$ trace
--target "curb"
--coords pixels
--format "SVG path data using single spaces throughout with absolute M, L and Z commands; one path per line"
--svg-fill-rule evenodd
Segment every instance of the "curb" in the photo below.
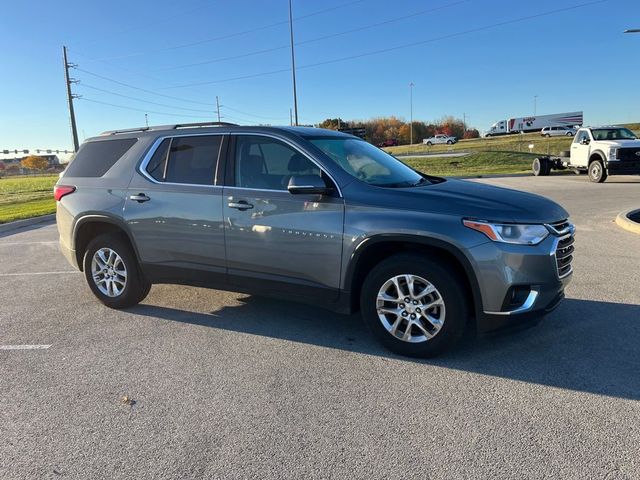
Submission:
M 633 233 L 640 234 L 640 223 L 633 221 L 628 217 L 631 215 L 640 214 L 640 208 L 620 213 L 616 218 L 616 222 L 620 227 Z
M 46 215 L 20 220 L 15 221 L 3 224 L 0 224 L 0 234 L 30 226 L 46 222 L 55 220 L 55 213 Z

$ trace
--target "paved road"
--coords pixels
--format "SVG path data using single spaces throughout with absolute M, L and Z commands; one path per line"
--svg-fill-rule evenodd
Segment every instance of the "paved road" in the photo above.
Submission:
M 375 343 L 356 317 L 344 317 L 310 307 L 236 294 L 175 286 L 155 286 L 144 304 L 125 312 L 112 311 L 95 302 L 80 274 L 73 272 L 56 250 L 54 225 L 46 226 L 0 237 L 0 345 L 52 345 L 42 350 L 0 350 L 0 479 L 64 478 L 416 478 L 586 478 L 631 479 L 640 477 L 640 236 L 622 230 L 612 223 L 617 212 L 640 205 L 640 180 L 615 179 L 603 185 L 590 185 L 584 176 L 491 179 L 481 181 L 543 193 L 566 205 L 578 227 L 576 273 L 565 303 L 536 328 L 516 334 L 479 340 L 466 339 L 456 351 L 435 360 L 415 361 L 391 355 Z M 136 403 L 121 403 L 125 394 Z

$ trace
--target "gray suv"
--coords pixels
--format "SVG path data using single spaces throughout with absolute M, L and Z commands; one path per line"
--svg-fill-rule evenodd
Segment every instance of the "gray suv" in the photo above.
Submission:
M 357 137 L 333 131 L 298 127 L 250 127 L 208 123 L 154 127 L 108 132 L 85 142 L 56 185 L 57 221 L 62 251 L 70 263 L 84 272 L 90 289 L 101 302 L 112 308 L 128 308 L 143 300 L 154 283 L 188 284 L 315 303 L 342 313 L 360 312 L 376 337 L 391 350 L 409 356 L 431 356 L 452 345 L 470 322 L 480 332 L 519 326 L 557 307 L 572 273 L 573 228 L 563 207 L 540 196 L 464 181 L 434 177 L 414 170 L 390 155 Z

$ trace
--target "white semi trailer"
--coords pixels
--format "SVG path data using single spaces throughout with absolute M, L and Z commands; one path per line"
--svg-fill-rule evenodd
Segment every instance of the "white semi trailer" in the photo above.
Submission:
M 571 127 L 583 125 L 583 111 L 543 115 L 511 118 L 494 123 L 486 133 L 486 137 L 516 133 L 539 131 L 545 127 L 564 126 Z

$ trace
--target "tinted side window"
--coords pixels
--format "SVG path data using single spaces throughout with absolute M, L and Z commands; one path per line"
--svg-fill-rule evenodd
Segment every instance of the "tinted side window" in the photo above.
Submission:
M 100 177 L 106 173 L 138 140 L 134 138 L 126 139 L 102 140 L 90 142 L 83 144 L 66 170 L 65 175 L 71 177 Z
M 235 160 L 235 185 L 239 187 L 278 190 L 286 190 L 291 176 L 296 175 L 321 175 L 320 168 L 303 155 L 291 147 L 277 140 L 260 136 L 246 136 L 242 135 L 236 137 Z
M 175 137 L 171 143 L 168 161 L 166 166 L 164 180 L 167 182 L 189 184 L 213 185 L 215 173 L 223 137 L 219 134 L 209 136 Z
M 158 181 L 163 181 L 164 179 L 165 169 L 168 149 L 170 144 L 171 139 L 165 139 L 158 147 L 150 160 L 147 165 L 146 170 L 148 174 Z

